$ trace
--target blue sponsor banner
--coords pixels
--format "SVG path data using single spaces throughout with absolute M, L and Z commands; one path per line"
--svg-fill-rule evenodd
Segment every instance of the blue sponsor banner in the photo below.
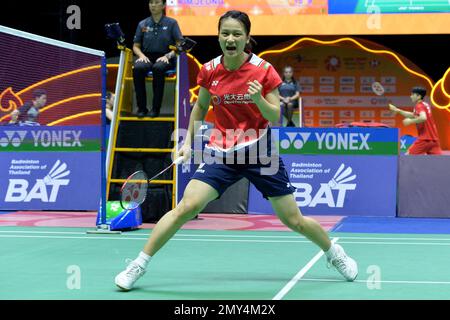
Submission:
M 40 151 L 44 152 L 53 151 L 95 151 L 100 152 L 101 127 L 97 126 L 0 126 L 0 152 L 19 152 Z
M 366 155 L 398 155 L 399 151 L 398 144 L 398 128 L 290 128 L 277 128 L 279 135 L 279 148 L 280 154 L 317 154 L 321 155 L 325 154 Z M 275 132 L 275 128 L 271 131 Z
M 411 146 L 417 139 L 418 138 L 410 135 L 405 135 L 400 138 L 400 150 L 401 154 L 405 154 Z
M 321 215 L 366 216 L 396 216 L 397 171 L 397 156 L 349 156 L 329 155 L 325 156 L 313 155 L 283 155 L 282 158 L 292 184 L 296 189 L 294 195 L 299 207 L 304 214 Z M 252 214 L 274 214 L 270 201 L 266 201 L 255 187 L 251 185 L 249 195 L 249 201 L 248 212 Z
M 101 156 L 100 152 L 22 152 L 18 153 L 8 152 L 2 152 L 0 161 L 0 206 L 4 210 L 87 210 L 98 211 L 101 194 Z

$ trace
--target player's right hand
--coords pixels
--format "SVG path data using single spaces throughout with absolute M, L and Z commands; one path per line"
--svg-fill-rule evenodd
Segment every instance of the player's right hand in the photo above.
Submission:
M 150 63 L 150 61 L 148 57 L 147 56 L 143 56 L 139 58 L 135 61 L 138 62 Z
M 183 163 L 185 163 L 189 161 L 191 157 L 192 151 L 190 145 L 186 144 L 184 144 L 180 149 L 177 154 L 177 158 L 182 157 L 183 157 Z

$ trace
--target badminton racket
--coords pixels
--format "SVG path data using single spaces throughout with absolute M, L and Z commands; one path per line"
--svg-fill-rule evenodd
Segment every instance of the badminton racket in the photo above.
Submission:
M 120 192 L 120 204 L 123 209 L 127 210 L 131 210 L 135 209 L 142 204 L 146 200 L 148 187 L 152 180 L 158 177 L 171 168 L 175 165 L 179 164 L 183 161 L 183 157 L 179 157 L 174 161 L 167 167 L 149 179 L 145 171 L 140 170 L 135 172 L 128 177 L 122 186 Z

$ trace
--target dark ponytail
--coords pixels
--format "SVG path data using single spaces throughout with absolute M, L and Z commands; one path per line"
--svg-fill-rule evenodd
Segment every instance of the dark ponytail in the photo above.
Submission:
M 247 43 L 245 48 L 244 50 L 248 53 L 252 52 L 253 49 L 257 44 L 256 40 L 250 36 L 249 41 L 249 43 Z

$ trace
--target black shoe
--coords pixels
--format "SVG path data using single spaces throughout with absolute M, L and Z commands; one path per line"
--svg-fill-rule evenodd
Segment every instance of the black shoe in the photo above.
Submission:
M 147 115 L 147 111 L 140 111 L 137 113 L 137 117 L 140 118 L 142 118 L 146 116 Z
M 152 108 L 151 112 L 150 110 L 150 115 L 148 115 L 152 118 L 158 117 L 160 113 L 160 110 L 156 110 Z
M 295 127 L 296 126 L 294 122 L 292 121 L 290 121 L 287 125 L 287 127 Z

